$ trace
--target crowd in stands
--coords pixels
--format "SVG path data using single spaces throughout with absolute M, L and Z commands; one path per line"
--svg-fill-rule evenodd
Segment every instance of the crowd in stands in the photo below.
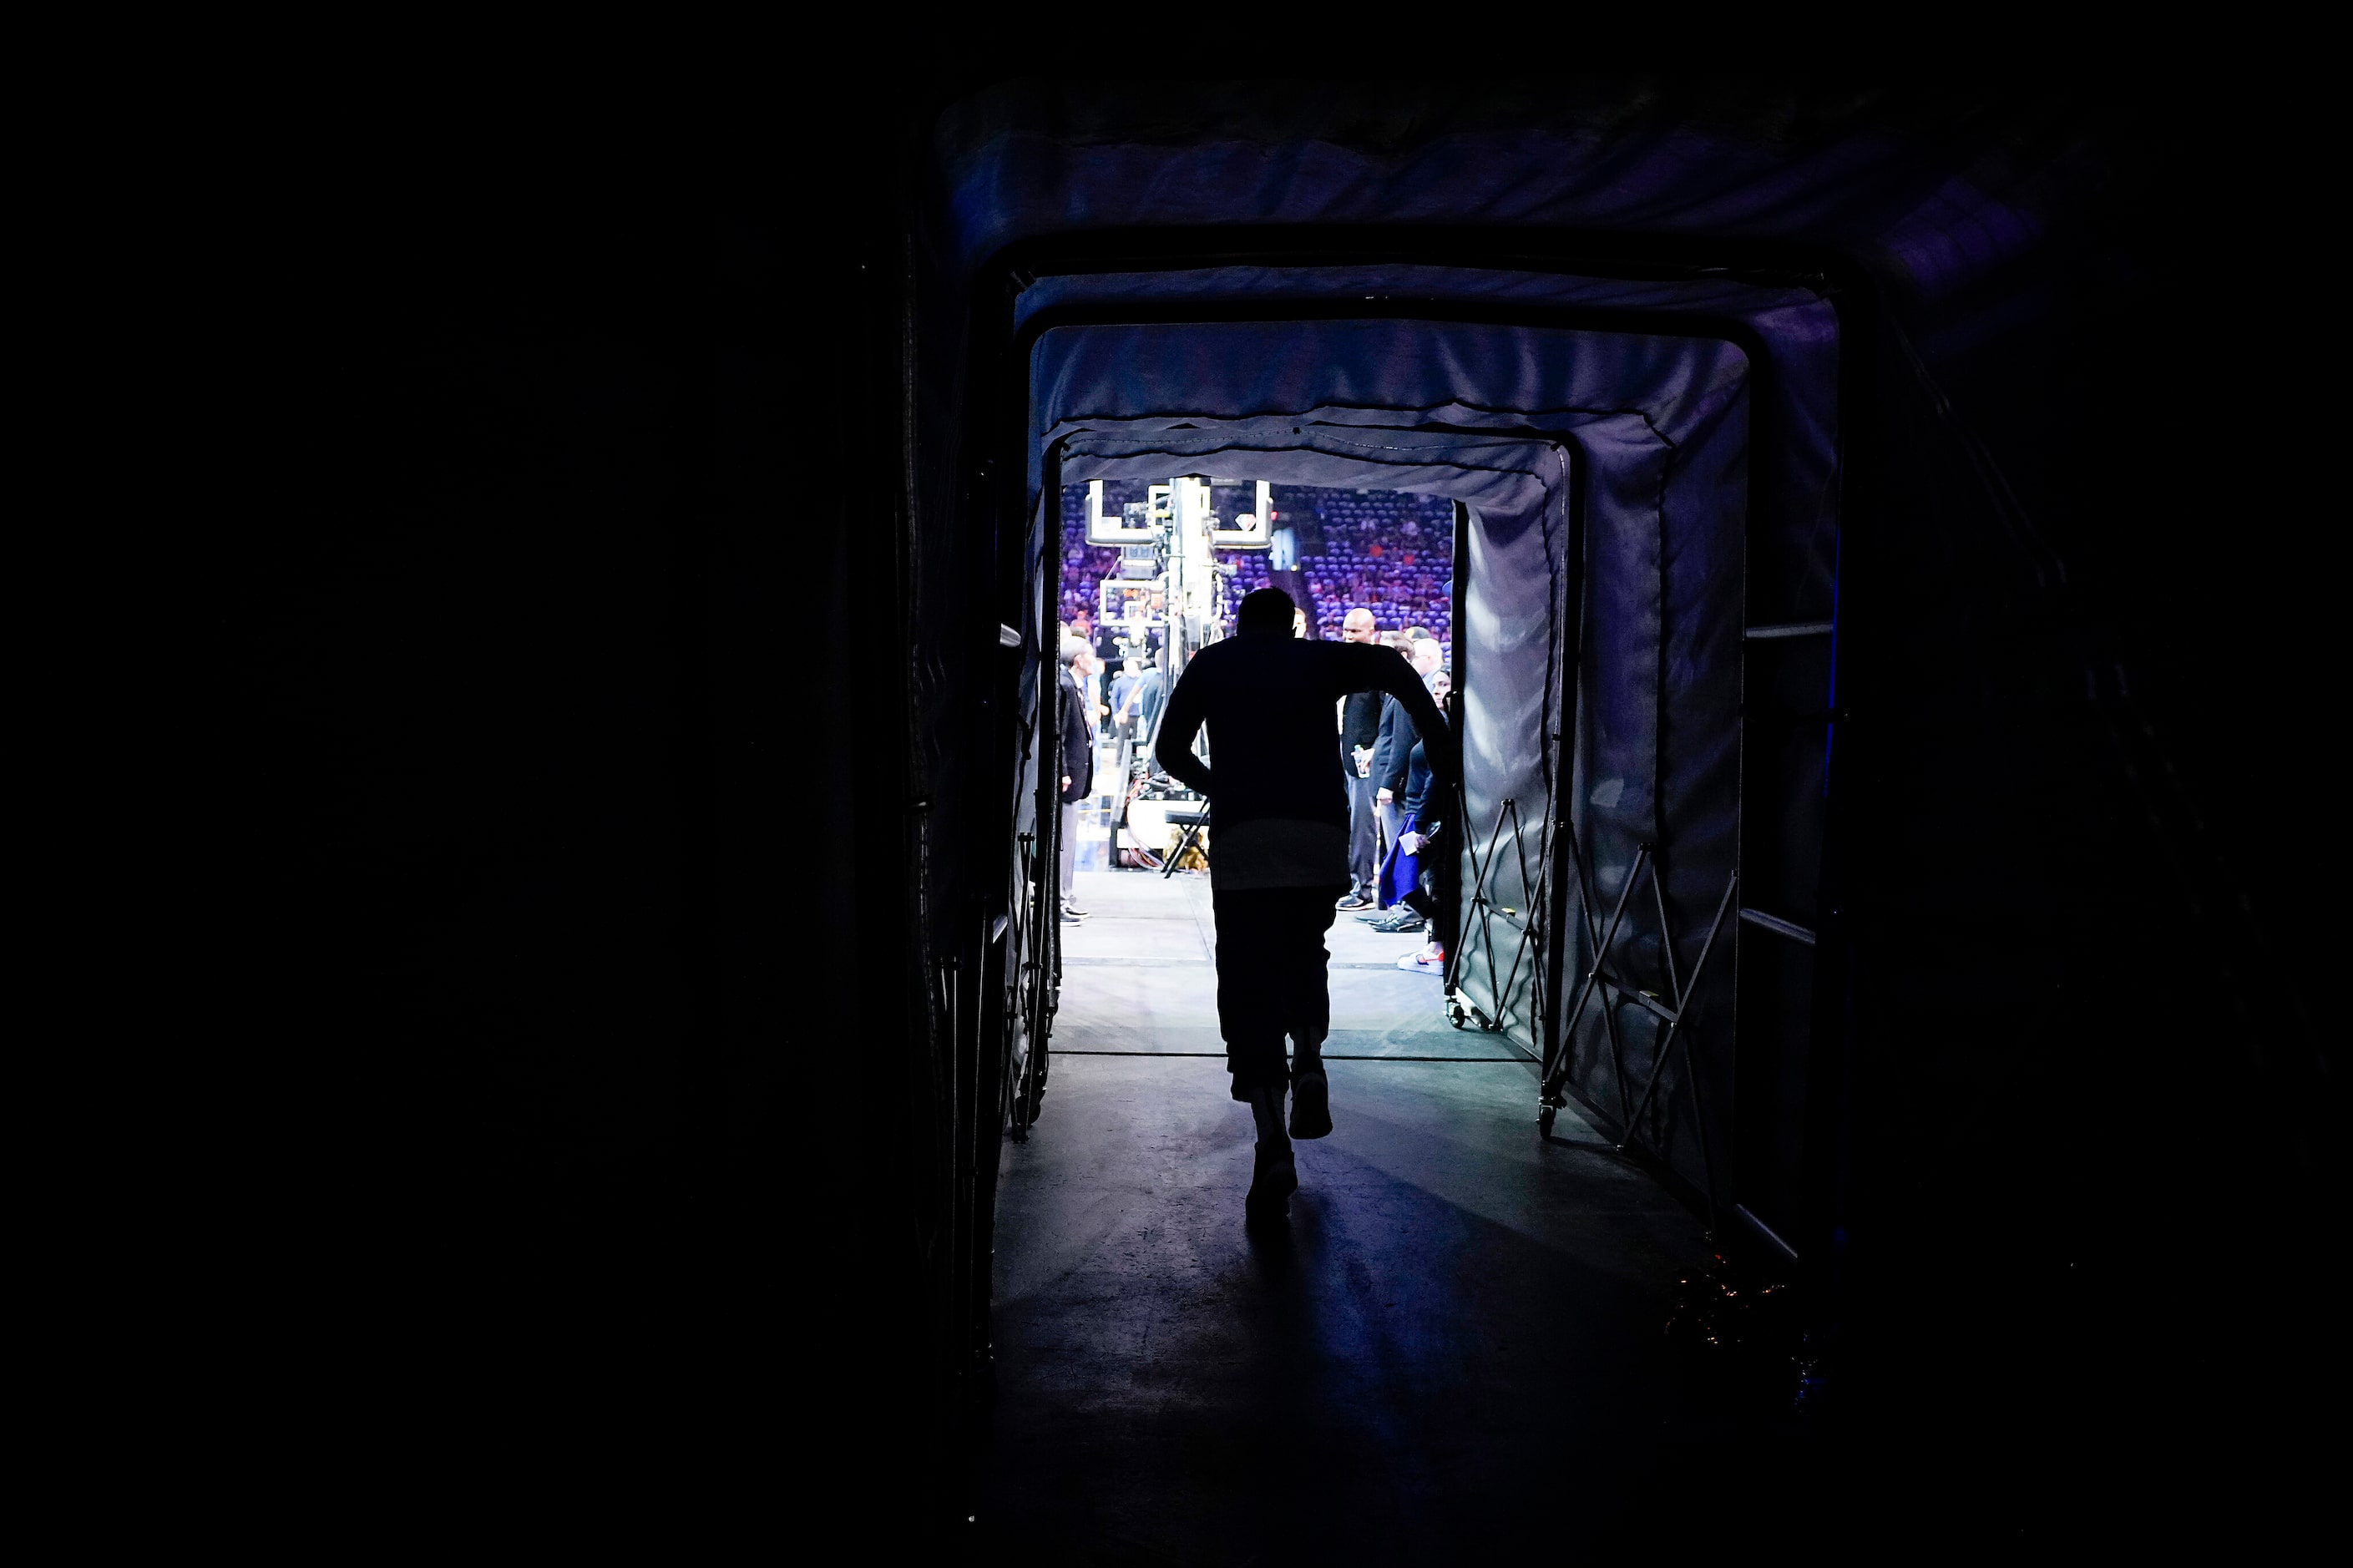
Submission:
M 1082 611 L 1092 619 L 1101 614 L 1100 583 L 1117 574 L 1121 551 L 1116 547 L 1089 546 L 1085 539 L 1088 491 L 1085 484 L 1065 486 L 1062 498 L 1062 562 L 1059 619 L 1067 623 Z M 1141 487 L 1113 486 L 1109 486 L 1108 507 L 1115 511 L 1124 500 L 1142 500 Z M 1131 489 L 1137 492 L 1132 496 L 1119 493 Z
M 1297 533 L 1300 574 L 1309 585 L 1321 637 L 1337 640 L 1341 619 L 1351 606 L 1366 606 L 1384 631 L 1426 626 L 1451 654 L 1452 502 L 1441 498 L 1384 490 L 1355 490 L 1278 484 L 1271 490 L 1277 527 L 1291 525 Z M 1078 610 L 1098 613 L 1101 580 L 1118 572 L 1119 550 L 1085 544 L 1086 486 L 1067 486 L 1063 498 L 1061 616 L 1069 620 Z M 1270 560 L 1266 552 L 1219 552 L 1238 570 L 1229 586 L 1230 601 L 1268 583 Z M 1144 484 L 1107 485 L 1106 506 L 1144 499 Z

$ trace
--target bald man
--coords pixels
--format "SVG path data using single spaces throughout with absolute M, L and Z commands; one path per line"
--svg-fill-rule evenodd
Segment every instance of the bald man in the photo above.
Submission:
M 1335 773 L 1321 731 L 1335 703 L 1358 691 L 1392 694 L 1405 704 L 1438 767 L 1452 778 L 1455 765 L 1444 720 L 1421 681 L 1402 658 L 1365 637 L 1336 644 L 1289 636 L 1294 605 L 1282 590 L 1268 587 L 1246 595 L 1239 607 L 1236 636 L 1206 647 L 1187 666 L 1170 698 L 1155 753 L 1167 773 L 1208 798 L 1213 820 L 1210 867 L 1219 1013 L 1234 1099 L 1250 1104 L 1258 1132 L 1257 1159 L 1245 1212 L 1255 1218 L 1279 1215 L 1298 1182 L 1291 1138 L 1320 1138 L 1333 1131 L 1321 1049 L 1331 1021 L 1324 936 L 1335 920 L 1333 895 L 1345 885 L 1346 783 L 1355 772 Z M 1194 754 L 1193 737 L 1207 726 L 1212 763 Z M 1283 1114 L 1286 1089 L 1293 1099 L 1288 1128 Z
M 1375 782 L 1371 776 L 1371 764 L 1380 725 L 1382 694 L 1373 689 L 1350 693 L 1340 701 L 1338 711 L 1340 748 L 1349 802 L 1349 870 L 1352 886 L 1335 906 L 1340 910 L 1357 910 L 1376 907 L 1378 861 L 1378 832 Z M 1372 611 L 1362 606 L 1350 609 L 1343 620 L 1341 642 L 1352 644 L 1376 644 L 1378 637 Z

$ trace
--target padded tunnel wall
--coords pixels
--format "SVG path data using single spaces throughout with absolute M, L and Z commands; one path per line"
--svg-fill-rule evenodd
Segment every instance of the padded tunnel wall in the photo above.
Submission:
M 1525 115 L 1445 88 L 1401 90 L 1394 134 L 1368 132 L 1350 87 L 1310 84 L 1276 103 L 1247 88 L 1214 89 L 1176 118 L 1107 89 L 1028 81 L 975 96 L 939 124 L 944 238 L 970 264 L 1051 275 L 1050 255 L 1100 257 L 1130 274 L 1282 263 L 1303 300 L 1318 291 L 1314 257 L 1484 258 L 1511 269 L 1533 251 L 1711 270 L 1813 290 L 1811 341 L 1753 332 L 1751 546 L 1746 624 L 1840 622 L 1835 677 L 1829 638 L 1791 638 L 1750 651 L 1744 902 L 1820 940 L 1741 933 L 1738 1001 L 1750 1065 L 1761 1011 L 1791 1046 L 1739 1095 L 1788 1107 L 1804 1136 L 1739 1153 L 1745 1192 L 1795 1237 L 1833 1297 L 1866 1312 L 1957 1239 L 2049 1283 L 2090 1256 L 2111 1281 L 2132 1267 L 2124 1243 L 2097 1240 L 2103 1176 L 2162 1123 L 2163 1082 L 2227 1083 L 2252 1159 L 2267 1171 L 2314 1158 L 2307 1111 L 2274 1144 L 2259 1105 L 2311 1106 L 2327 1074 L 2301 1003 L 2285 1004 L 2287 1050 L 2260 1045 L 2268 1030 L 2221 999 L 2265 967 L 2260 919 L 2231 887 L 2255 871 L 2281 912 L 2302 906 L 2231 813 L 2232 726 L 2212 716 L 2249 700 L 2295 732 L 2252 645 L 2209 649 L 2198 579 L 2147 542 L 2153 518 L 2191 551 L 2158 468 L 2229 509 L 2226 483 L 2175 461 L 2195 443 L 2180 410 L 2149 405 L 2163 360 L 2133 336 L 2166 307 L 2158 276 L 2193 294 L 2221 273 L 2185 267 L 2171 168 L 2196 168 L 2201 199 L 2244 210 L 2244 165 L 2212 155 L 2213 121 L 2138 96 L 2123 107 L 2055 96 L 1899 90 L 1832 102 L 1799 93 L 1753 100 L 1671 82 L 1654 104 L 1628 84 L 1596 80 L 1535 89 Z M 2240 980 L 2187 998 L 2163 976 L 2199 969 L 2208 941 Z M 1415 286 L 1377 280 L 1335 306 L 1409 313 Z M 2244 553 L 2216 565 L 2251 605 L 2259 574 Z M 2157 714 L 2207 755 L 2179 774 Z M 2152 668 L 2196 702 L 2134 687 Z M 1042 277 L 1016 298 L 1016 315 L 1062 284 Z M 2207 1212 L 2211 1195 L 2174 1180 L 2173 1201 Z M 2131 584 L 2158 587 L 2163 613 L 2133 604 Z
M 1379 485 L 1451 496 L 1473 507 L 1465 621 L 1456 631 L 1466 806 L 1456 841 L 1464 890 L 1482 889 L 1490 916 L 1468 915 L 1454 978 L 1473 1004 L 1532 1053 L 1545 1044 L 1536 969 L 1546 950 L 1536 913 L 1563 803 L 1605 910 L 1625 881 L 1639 845 L 1659 844 L 1680 974 L 1691 973 L 1734 865 L 1738 841 L 1738 707 L 1748 472 L 1748 353 L 1722 337 L 1661 336 L 1398 320 L 1047 326 L 1032 356 L 1036 449 L 1060 444 L 1065 481 L 1210 468 L 1285 482 Z M 1577 1086 L 1597 1106 L 1630 1106 L 1658 1050 L 1648 1015 L 1621 1007 L 1622 1051 L 1610 1050 L 1598 1012 L 1571 1041 Z M 1739 933 L 1726 929 L 1689 1026 L 1719 1142 L 1732 1110 L 1732 977 Z M 1643 1128 L 1651 1142 L 1697 1188 L 1725 1148 L 1701 1149 L 1692 1097 L 1671 1068 Z M 1618 961 L 1629 974 L 1665 973 L 1656 903 L 1646 891 L 1619 936 Z M 1572 716 L 1574 803 L 1556 802 L 1557 738 Z M 1574 611 L 1579 673 L 1573 716 L 1563 710 Z M 1591 959 L 1581 933 L 1568 950 L 1578 973 Z M 1586 921 L 1583 889 L 1570 901 L 1573 931 Z M 1577 280 L 1546 279 L 1556 299 Z M 1620 1062 L 1639 1086 L 1621 1093 Z

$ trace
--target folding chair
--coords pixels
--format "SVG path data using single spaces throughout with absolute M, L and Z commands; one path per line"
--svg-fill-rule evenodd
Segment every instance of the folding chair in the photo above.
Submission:
M 1167 823 L 1184 825 L 1185 831 L 1176 847 L 1170 854 L 1162 869 L 1163 880 L 1171 876 L 1187 849 L 1195 843 L 1198 835 L 1208 824 L 1209 811 L 1206 805 L 1199 810 L 1187 812 L 1173 810 L 1165 813 Z M 1205 847 L 1203 851 L 1206 859 L 1207 852 Z

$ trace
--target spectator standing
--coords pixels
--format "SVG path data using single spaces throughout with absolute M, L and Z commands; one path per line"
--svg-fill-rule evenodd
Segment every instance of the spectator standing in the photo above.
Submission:
M 1413 858 L 1411 887 L 1400 900 L 1412 918 L 1429 930 L 1430 940 L 1421 950 L 1398 961 L 1398 969 L 1442 976 L 1447 952 L 1453 941 L 1453 913 L 1435 897 L 1432 845 L 1443 846 L 1446 813 L 1441 803 L 1451 797 L 1437 784 L 1422 744 L 1416 743 L 1409 751 L 1406 805 L 1409 826 L 1399 838 L 1399 855 Z M 1443 671 L 1437 679 L 1435 695 L 1442 703 L 1448 682 Z M 1409 923 L 1388 929 L 1413 929 Z
M 1374 906 L 1378 859 L 1377 805 L 1371 767 L 1379 728 L 1381 696 L 1377 689 L 1352 690 L 1338 700 L 1340 759 L 1348 787 L 1350 825 L 1348 863 L 1351 885 L 1335 908 L 1354 911 Z M 1374 645 L 1377 626 L 1371 610 L 1361 606 L 1350 609 L 1343 619 L 1341 641 L 1344 645 Z
M 1094 761 L 1092 727 L 1089 721 L 1089 698 L 1084 679 L 1089 656 L 1087 644 L 1074 636 L 1062 643 L 1060 655 L 1061 788 L 1059 796 L 1061 813 L 1059 870 L 1060 920 L 1075 925 L 1087 912 L 1075 904 L 1074 891 L 1079 827 L 1079 805 L 1092 791 Z
M 1276 486 L 1271 493 L 1271 509 L 1277 525 L 1292 532 L 1291 569 L 1299 570 L 1306 558 L 1323 554 L 1324 547 L 1321 516 L 1316 509 L 1315 491 L 1310 487 Z
M 1140 695 L 1144 667 L 1142 660 L 1131 656 L 1123 660 L 1119 672 L 1111 681 L 1107 692 L 1109 743 L 1112 753 L 1112 789 L 1114 793 L 1126 788 L 1133 756 L 1147 739 L 1141 721 Z
M 1166 677 L 1156 662 L 1145 665 L 1135 693 L 1141 741 L 1147 741 L 1156 732 L 1167 689 Z
M 1137 739 L 1136 728 L 1139 716 L 1138 689 L 1142 682 L 1143 665 L 1140 659 L 1130 658 L 1123 662 L 1120 672 L 1113 680 L 1109 700 L 1112 720 L 1115 732 L 1122 741 L 1132 742 Z
M 1286 518 L 1277 510 L 1270 507 L 1270 542 L 1269 568 L 1272 571 L 1294 571 L 1298 564 L 1298 534 L 1295 523 Z
M 1372 771 L 1384 854 L 1397 843 L 1405 814 L 1403 805 L 1409 754 L 1419 738 L 1409 717 L 1394 698 L 1384 698 Z M 1443 668 L 1443 651 L 1439 644 L 1426 637 L 1412 643 L 1409 652 L 1410 663 L 1427 689 L 1431 687 Z

